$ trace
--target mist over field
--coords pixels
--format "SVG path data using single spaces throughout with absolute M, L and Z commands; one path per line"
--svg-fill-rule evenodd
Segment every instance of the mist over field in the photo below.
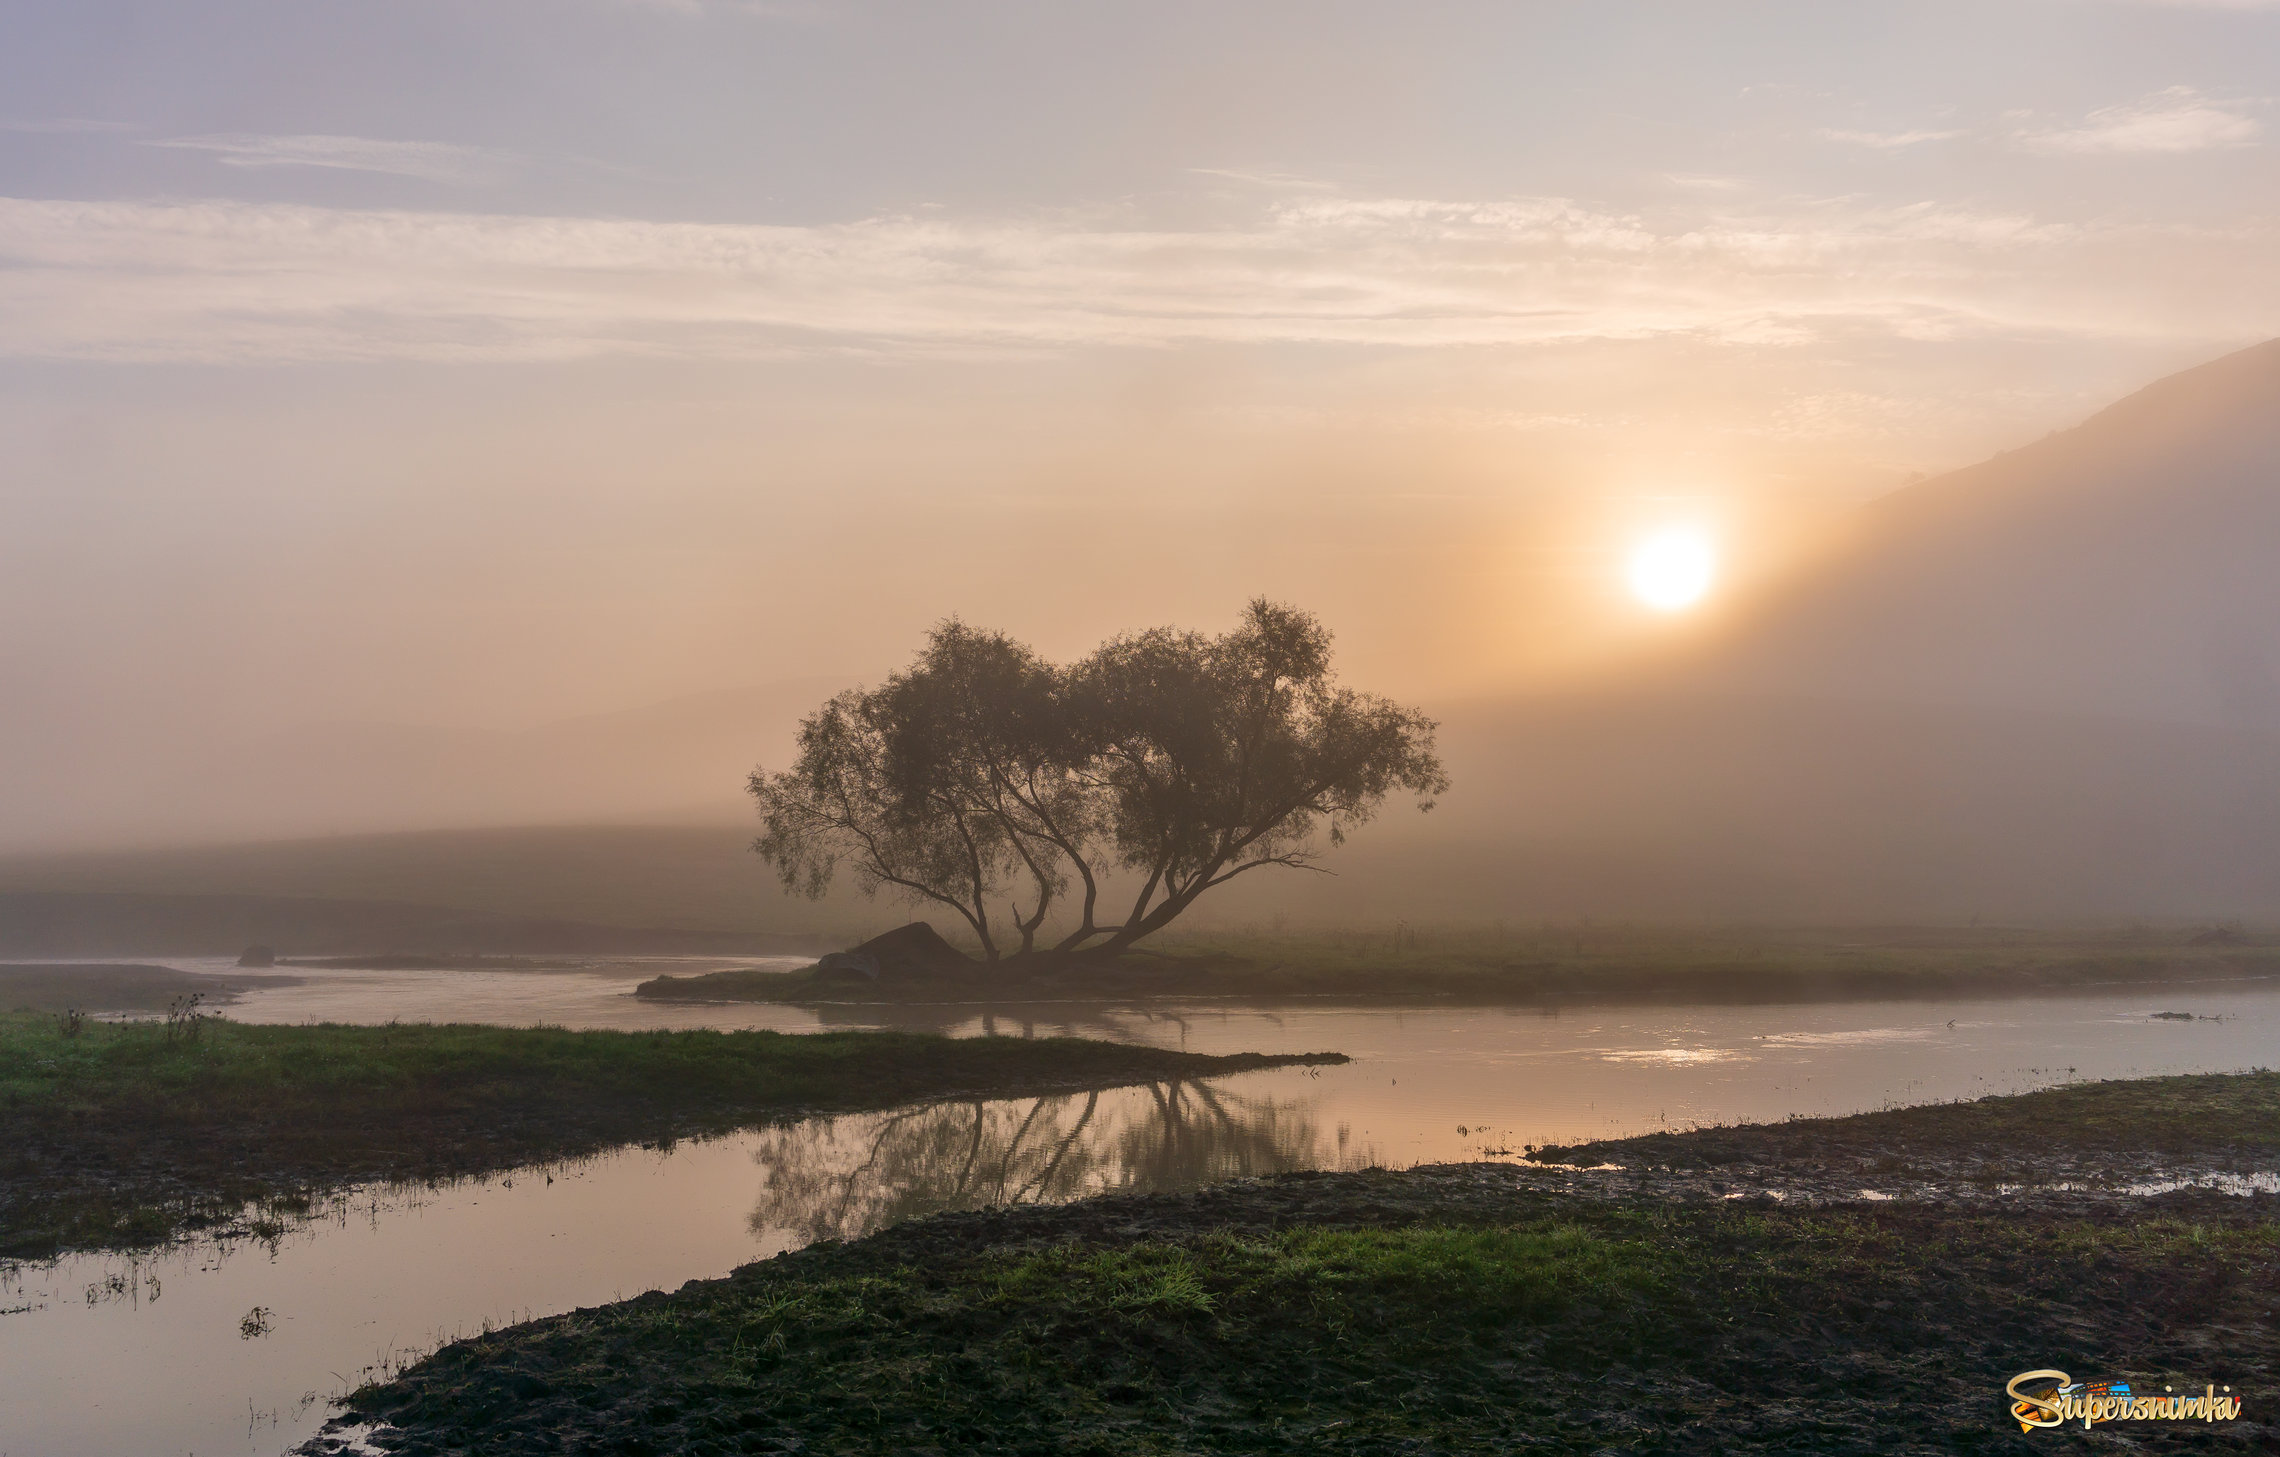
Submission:
M 209 24 L 122 3 L 119 35 L 51 16 L 6 47 L 0 141 L 0 888 L 281 890 L 432 853 L 413 898 L 439 903 L 562 879 L 579 836 L 601 919 L 796 928 L 842 913 L 782 900 L 750 856 L 746 774 L 790 763 L 798 720 L 837 690 L 892 674 L 943 618 L 1006 631 L 1058 663 L 1146 627 L 1224 631 L 1255 595 L 1313 611 L 1333 632 L 1343 681 L 1430 712 L 1454 783 L 1430 817 L 1392 806 L 1315 875 L 1233 887 L 1200 914 L 1244 919 L 2260 917 L 2279 912 L 2280 586 L 2266 564 L 2280 518 L 2279 331 L 2264 8 L 2110 3 L 1904 6 L 1841 22 L 1819 7 L 1247 7 L 1093 11 L 516 2 L 299 14 L 241 5 Z M 1625 576 L 1661 540 L 1703 554 L 1704 590 L 1667 611 Z M 708 887 L 703 908 L 641 867 L 669 839 Z M 274 82 L 227 87 L 229 35 L 251 27 Z M 422 104 L 429 50 L 461 66 L 445 113 Z
M 2068 430 L 1865 503 L 1809 559 L 1657 642 L 1518 690 L 1429 698 L 1455 786 L 1430 816 L 1396 806 L 1325 863 L 1336 875 L 1230 888 L 1199 916 L 1305 924 L 1603 916 L 1712 920 L 2254 918 L 2280 911 L 2280 581 L 2268 568 L 2280 522 L 2280 345 L 2268 343 L 2156 383 Z M 789 761 L 798 721 L 852 676 L 791 679 L 513 731 L 346 723 L 260 731 L 234 743 L 181 743 L 92 787 L 63 762 L 19 760 L 6 888 L 130 889 L 461 900 L 625 923 L 791 931 L 870 924 L 899 914 L 840 894 L 825 908 L 782 898 L 748 854 L 743 775 Z M 43 818 L 181 850 L 55 858 L 38 853 Z M 208 843 L 378 832 L 399 838 L 211 851 Z M 402 837 L 402 832 L 550 825 L 555 831 Z

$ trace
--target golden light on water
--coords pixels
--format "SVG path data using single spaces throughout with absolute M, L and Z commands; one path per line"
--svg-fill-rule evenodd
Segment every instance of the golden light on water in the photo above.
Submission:
M 1625 577 L 1632 593 L 1641 603 L 1660 612 L 1677 612 L 1696 606 L 1707 594 L 1716 579 L 1717 555 L 1707 535 L 1697 530 L 1681 528 L 1661 531 L 1640 541 L 1629 554 Z

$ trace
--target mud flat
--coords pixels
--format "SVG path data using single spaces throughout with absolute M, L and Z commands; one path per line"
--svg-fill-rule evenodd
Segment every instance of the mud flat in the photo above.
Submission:
M 1170 1195 L 938 1216 L 851 1243 L 817 1245 L 708 1280 L 463 1341 L 353 1398 L 342 1427 L 303 1450 L 322 1453 L 353 1434 L 399 1454 L 584 1452 L 1745 1451 L 1839 1453 L 2027 1450 L 2002 1392 L 2009 1378 L 2037 1367 L 2193 1395 L 2214 1386 L 2243 1401 L 2238 1420 L 2033 1432 L 2032 1445 L 2104 1448 L 2123 1436 L 2143 1450 L 2266 1451 L 2280 1435 L 2280 1199 L 2280 1076 L 2261 1073 L 2093 1084 L 1943 1107 L 1538 1150 L 1528 1162 L 1283 1176 Z

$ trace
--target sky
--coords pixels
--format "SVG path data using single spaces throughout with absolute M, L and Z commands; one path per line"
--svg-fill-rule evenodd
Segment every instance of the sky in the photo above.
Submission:
M 1258 592 L 1320 611 L 1355 682 L 1415 698 L 1490 693 L 1630 650 L 1671 626 L 1624 590 L 1626 551 L 1673 528 L 1716 541 L 1722 586 L 1778 573 L 1878 494 L 2039 437 L 2164 374 L 2280 333 L 2280 4 L 2073 0 L 1756 3 L 831 3 L 827 0 L 216 0 L 207 4 L 6 0 L 0 26 L 0 743 L 24 773 L 100 777 L 164 740 L 234 740 L 295 725 L 384 722 L 508 729 L 794 676 L 880 676 L 946 614 L 1007 629 L 1059 657 L 1160 621 L 1219 630 Z

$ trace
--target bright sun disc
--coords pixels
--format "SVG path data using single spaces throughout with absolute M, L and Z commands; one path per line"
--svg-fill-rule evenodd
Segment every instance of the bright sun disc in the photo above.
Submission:
M 1715 574 L 1715 555 L 1706 537 L 1693 531 L 1672 530 L 1648 538 L 1634 549 L 1629 559 L 1626 578 L 1634 595 L 1647 606 L 1666 613 L 1694 606 L 1707 592 Z

